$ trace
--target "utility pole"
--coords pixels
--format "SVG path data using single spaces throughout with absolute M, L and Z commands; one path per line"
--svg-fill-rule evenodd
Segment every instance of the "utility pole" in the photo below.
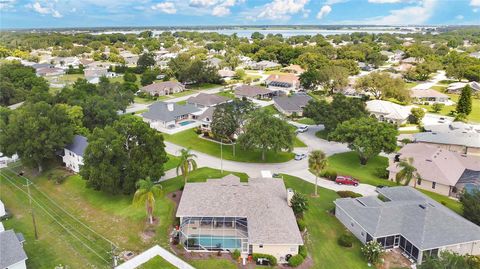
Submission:
M 221 146 L 221 173 L 223 176 L 223 138 L 221 138 L 221 144 L 220 142 Z
M 30 182 L 28 178 L 25 177 L 26 181 L 28 194 L 29 198 L 30 211 L 32 219 L 32 223 L 33 223 L 35 239 L 38 240 L 38 234 L 35 217 L 32 204 L 32 199 L 30 189 L 30 184 L 34 184 Z
M 111 249 L 113 264 L 112 268 L 116 268 L 118 264 L 118 257 L 117 248 L 113 243 L 112 241 L 111 243 Z

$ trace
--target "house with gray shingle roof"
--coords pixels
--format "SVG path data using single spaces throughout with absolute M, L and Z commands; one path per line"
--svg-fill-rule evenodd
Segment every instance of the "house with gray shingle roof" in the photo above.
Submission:
M 64 149 L 64 154 L 62 157 L 63 162 L 67 168 L 77 173 L 78 173 L 81 167 L 84 163 L 83 158 L 85 150 L 88 145 L 88 141 L 86 137 L 79 135 L 75 135 L 71 143 L 67 145 Z
M 24 250 L 22 245 L 24 240 L 22 234 L 17 234 L 12 230 L 8 230 L 0 232 L 0 269 L 26 269 L 26 263 L 25 263 L 28 258 Z
M 230 100 L 220 95 L 213 94 L 199 93 L 198 95 L 188 98 L 186 102 L 199 108 L 206 108 L 215 106 L 224 103 L 225 103 Z
M 275 108 L 281 112 L 282 113 L 288 116 L 295 114 L 297 116 L 302 116 L 303 114 L 303 110 L 304 108 L 312 98 L 309 96 L 305 94 L 292 94 L 294 95 L 286 96 L 278 96 L 273 98 Z
M 443 251 L 451 251 L 459 254 L 480 255 L 480 227 L 464 218 L 418 191 L 410 187 L 389 187 L 377 189 L 378 193 L 383 196 L 382 200 L 374 196 L 355 198 L 343 198 L 335 200 L 335 215 L 342 223 L 348 229 L 363 243 L 375 240 L 381 244 L 385 249 L 398 248 L 413 261 L 419 264 L 428 256 L 436 256 Z
M 201 113 L 200 109 L 191 104 L 179 105 L 181 104 L 163 102 L 159 101 L 154 103 L 149 106 L 149 110 L 143 113 L 142 116 L 145 122 L 149 123 L 152 128 L 162 131 L 162 129 L 172 129 L 176 127 L 183 126 L 194 122 L 193 120 Z
M 247 182 L 241 182 L 238 177 L 230 175 L 220 179 L 209 179 L 205 182 L 189 183 L 185 185 L 176 215 L 180 220 L 180 226 L 177 231 L 179 240 L 188 251 L 230 251 L 239 250 L 244 258 L 253 253 L 263 253 L 275 256 L 280 263 L 286 263 L 286 258 L 290 255 L 297 255 L 299 247 L 303 242 L 293 211 L 288 204 L 293 194 L 292 189 L 287 190 L 281 179 L 267 178 L 252 178 Z
M 161 82 L 155 82 L 149 85 L 140 88 L 140 91 L 144 92 L 151 95 L 152 96 L 161 96 L 168 95 L 181 92 L 185 90 L 185 86 L 182 84 L 178 82 L 172 81 L 165 81 Z

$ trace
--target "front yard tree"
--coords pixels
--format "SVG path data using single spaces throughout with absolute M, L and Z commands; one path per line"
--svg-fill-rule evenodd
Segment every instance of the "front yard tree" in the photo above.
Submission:
M 403 183 L 406 186 L 408 186 L 412 179 L 416 176 L 418 177 L 417 170 L 415 166 L 413 166 L 413 164 L 414 159 L 410 158 L 406 160 L 408 161 L 402 161 L 397 164 L 397 168 L 398 167 L 402 169 L 396 174 L 396 183 L 399 184 Z
M 236 131 L 239 126 L 235 118 L 234 112 L 231 105 L 227 103 L 225 104 L 218 105 L 215 109 L 213 113 L 213 117 L 211 125 L 211 129 L 214 137 L 232 142 L 232 138 Z M 235 157 L 235 150 L 233 150 L 234 155 Z
M 468 85 L 463 88 L 459 99 L 456 108 L 456 112 L 468 115 L 471 113 L 472 109 L 472 92 L 470 86 L 469 87 Z
M 16 110 L 9 113 L 8 120 L 5 119 L 1 121 L 6 124 L 2 128 L 0 132 L 0 148 L 5 155 L 10 156 L 17 153 L 25 165 L 38 168 L 39 172 L 42 172 L 42 167 L 46 160 L 54 158 L 56 151 L 63 149 L 66 144 L 70 143 L 73 136 L 74 126 L 64 106 L 57 105 L 53 106 L 44 102 L 29 103 Z
M 134 195 L 133 202 L 135 204 L 145 204 L 147 213 L 149 219 L 149 223 L 153 225 L 153 215 L 155 203 L 155 198 L 160 196 L 162 191 L 161 185 L 155 183 L 149 178 L 145 179 L 139 180 L 136 184 L 137 189 Z
M 463 212 L 463 216 L 467 219 L 478 225 L 480 225 L 480 190 L 474 190 L 471 192 L 465 192 L 461 195 L 460 200 L 460 201 L 462 205 Z
M 315 175 L 315 196 L 318 196 L 318 186 L 317 184 L 318 178 L 323 169 L 325 169 L 325 168 L 327 164 L 327 160 L 326 156 L 324 152 L 320 150 L 315 150 L 310 153 L 308 160 L 309 168 Z
M 301 74 L 299 80 L 300 78 L 300 83 L 303 89 L 313 91 L 317 89 L 320 83 L 320 74 L 317 70 L 313 69 L 309 69 Z
M 412 108 L 410 112 L 411 112 L 410 117 L 410 122 L 414 124 L 420 124 L 422 120 L 425 115 L 425 111 L 421 108 L 417 108 L 415 107 L 413 108 Z
M 434 103 L 432 106 L 432 110 L 436 113 L 438 113 L 444 108 L 445 104 L 441 103 Z
M 84 165 L 80 170 L 80 174 L 87 182 L 87 186 L 102 191 L 113 194 L 121 193 L 126 194 L 133 194 L 136 190 L 135 184 L 139 178 L 145 178 L 149 177 L 155 180 L 164 175 L 164 164 L 168 159 L 164 149 L 163 136 L 137 117 L 129 115 L 121 117 L 111 125 L 108 125 L 104 128 L 95 128 L 92 135 L 89 138 L 89 144 L 85 150 L 84 159 Z
M 347 69 L 343 67 L 337 66 L 329 66 L 319 70 L 320 76 L 319 82 L 323 87 L 324 89 L 328 90 L 329 94 L 332 95 L 337 91 L 342 89 L 348 85 L 348 76 L 349 74 Z
M 348 147 L 359 154 L 361 164 L 366 165 L 369 159 L 378 155 L 382 152 L 389 153 L 393 152 L 396 147 L 396 139 L 397 131 L 394 125 L 382 122 L 378 122 L 376 119 L 369 117 L 365 117 L 358 119 L 353 119 L 339 124 L 333 132 L 329 134 L 329 138 L 341 142 L 348 143 Z
M 181 149 L 180 152 L 181 153 L 180 158 L 179 164 L 177 165 L 176 172 L 178 176 L 180 171 L 181 173 L 184 178 L 185 185 L 187 182 L 188 176 L 190 172 L 196 170 L 197 166 L 197 164 L 194 158 L 198 157 L 195 154 L 191 153 L 191 149 Z
M 246 150 L 260 149 L 262 153 L 262 159 L 264 162 L 266 151 L 270 150 L 276 152 L 283 150 L 291 151 L 293 148 L 294 134 L 289 125 L 284 121 L 272 115 L 265 111 L 257 111 L 249 120 L 245 127 L 245 131 L 238 137 L 238 142 L 241 147 Z
M 142 72 L 143 72 L 148 68 L 155 65 L 155 61 L 153 53 L 145 53 L 141 55 L 137 61 L 137 68 Z
M 362 90 L 366 92 L 371 93 L 375 98 L 380 100 L 388 98 L 394 98 L 400 101 L 404 101 L 409 99 L 409 92 L 406 88 L 404 81 L 400 78 L 393 78 L 389 73 L 381 72 L 373 72 L 368 75 L 359 78 L 357 81 L 355 86 L 357 90 Z

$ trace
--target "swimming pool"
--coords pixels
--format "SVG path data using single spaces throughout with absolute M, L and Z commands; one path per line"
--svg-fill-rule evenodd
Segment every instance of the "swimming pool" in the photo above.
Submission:
M 183 126 L 196 122 L 194 121 L 182 121 L 184 122 L 179 122 L 179 125 Z
M 234 249 L 240 249 L 241 247 L 241 239 L 235 238 L 226 238 L 221 236 L 199 235 L 197 236 L 192 236 L 189 238 L 195 238 L 200 246 L 202 246 L 206 248 L 213 248 Z

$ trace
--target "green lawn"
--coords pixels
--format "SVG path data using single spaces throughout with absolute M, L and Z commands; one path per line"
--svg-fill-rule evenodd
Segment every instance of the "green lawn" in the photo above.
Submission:
M 326 140 L 329 140 L 327 139 L 328 135 L 328 132 L 325 130 L 320 130 L 322 131 L 317 131 L 315 134 L 316 137 Z
M 151 100 L 149 99 L 136 96 L 134 98 L 134 102 L 136 103 L 145 104 L 149 104 L 154 102 L 154 100 Z
M 197 90 L 203 90 L 215 88 L 223 86 L 219 84 L 205 83 L 201 83 L 203 84 L 189 86 L 188 89 Z
M 419 82 L 407 82 L 405 86 L 406 86 L 406 88 L 410 89 L 419 84 Z
M 307 117 L 295 120 L 297 122 L 301 124 L 311 125 L 315 125 L 315 123 L 313 119 L 309 118 L 305 118 Z
M 272 114 L 280 114 L 280 112 L 276 109 L 274 105 L 272 105 L 274 104 L 270 105 L 260 108 L 267 111 L 271 113 Z
M 197 137 L 199 136 L 191 129 L 172 135 L 168 135 L 164 134 L 165 140 L 181 146 L 190 148 L 219 158 L 221 153 L 220 148 L 220 144 Z M 223 158 L 227 160 L 231 160 L 243 162 L 265 162 L 268 163 L 285 162 L 291 160 L 294 154 L 287 152 L 279 152 L 277 153 L 269 151 L 265 154 L 266 160 L 262 161 L 261 156 L 262 155 L 260 151 L 249 151 L 243 150 L 237 145 L 235 149 L 236 153 L 235 158 L 233 155 L 233 147 L 230 145 L 223 145 Z
M 468 120 L 474 122 L 479 123 L 480 121 L 480 99 L 472 98 L 472 111 L 470 115 L 468 116 Z M 441 111 L 436 114 L 439 114 L 449 116 L 451 111 L 453 111 L 456 109 L 456 105 L 452 105 L 454 106 L 444 106 L 442 110 Z M 448 94 L 448 95 L 453 102 L 457 103 L 459 98 L 459 94 Z M 432 105 L 417 105 L 419 106 L 426 109 L 431 113 L 435 113 L 432 109 Z M 435 85 L 432 89 L 438 90 Z
M 164 171 L 167 171 L 171 169 L 176 168 L 180 161 L 180 158 L 176 156 L 169 154 L 167 154 L 169 159 L 164 165 Z
M 309 204 L 309 209 L 305 214 L 304 218 L 308 232 L 308 240 L 306 243 L 309 254 L 313 257 L 314 265 L 312 268 L 324 269 L 337 268 L 353 268 L 357 269 L 368 268 L 360 249 L 361 243 L 356 239 L 353 248 L 345 248 L 338 245 L 337 240 L 340 235 L 344 233 L 349 233 L 347 229 L 332 215 L 328 212 L 334 207 L 333 201 L 339 197 L 336 192 L 319 187 L 319 198 L 311 197 L 314 191 L 314 185 L 301 179 L 287 175 L 281 175 L 283 176 L 286 187 L 305 194 L 308 198 Z
M 399 130 L 398 133 L 401 134 L 411 134 L 418 133 L 421 131 L 418 129 L 414 130 Z
M 235 97 L 234 93 L 232 92 L 234 91 L 221 91 L 217 93 L 216 94 L 216 95 L 226 97 L 224 98 L 230 99 L 234 99 Z
M 211 258 L 207 260 L 193 260 L 189 262 L 191 265 L 198 269 L 235 269 L 239 268 L 235 264 L 228 260 L 223 259 Z M 269 268 L 267 267 L 258 267 L 261 268 Z
M 176 269 L 177 267 L 173 265 L 161 257 L 159 256 L 157 256 L 155 257 L 142 265 L 143 266 L 138 267 L 138 269 L 161 269 L 159 268 L 166 269 Z

